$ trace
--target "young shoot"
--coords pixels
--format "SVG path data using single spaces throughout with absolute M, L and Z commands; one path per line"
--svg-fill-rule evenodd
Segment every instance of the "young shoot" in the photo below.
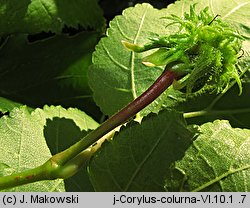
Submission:
M 102 138 L 116 128 L 135 116 L 140 111 L 152 102 L 171 85 L 173 84 L 176 89 L 184 89 L 188 94 L 208 85 L 214 86 L 214 90 L 218 93 L 226 90 L 232 80 L 236 80 L 241 94 L 242 88 L 239 72 L 236 66 L 237 60 L 240 56 L 243 38 L 228 24 L 222 21 L 219 16 L 213 17 L 206 8 L 196 15 L 195 6 L 190 6 L 190 13 L 185 13 L 184 18 L 173 15 L 165 18 L 173 21 L 169 24 L 179 24 L 179 30 L 174 34 L 153 39 L 151 38 L 148 43 L 143 46 L 123 41 L 125 47 L 135 52 L 142 52 L 157 48 L 159 49 L 143 59 L 143 63 L 150 66 L 157 66 L 161 65 L 165 66 L 165 70 L 147 90 L 126 106 L 108 119 L 97 128 L 92 131 L 79 141 L 71 146 L 67 149 L 55 155 L 42 165 L 36 168 L 8 176 L 0 177 L 0 190 L 41 180 L 53 180 L 57 178 L 67 178 L 73 175 L 85 165 L 96 150 L 94 144 L 99 140 L 99 145 Z
M 240 78 L 240 71 L 236 66 L 239 53 L 241 50 L 243 39 L 234 28 L 220 19 L 220 15 L 212 16 L 209 12 L 208 6 L 198 14 L 195 11 L 195 5 L 190 6 L 190 13 L 185 13 L 183 18 L 173 15 L 164 18 L 172 21 L 169 25 L 177 24 L 179 26 L 179 30 L 174 34 L 157 38 L 149 38 L 149 42 L 143 46 L 123 41 L 122 42 L 125 47 L 133 51 L 138 53 L 157 48 L 158 50 L 145 57 L 142 62 L 148 66 L 165 66 L 183 77 L 181 80 L 174 82 L 173 86 L 179 90 L 184 89 L 188 94 L 209 85 L 213 85 L 213 91 L 220 93 L 227 89 L 232 80 L 236 80 L 239 87 L 240 95 L 242 91 L 242 86 Z

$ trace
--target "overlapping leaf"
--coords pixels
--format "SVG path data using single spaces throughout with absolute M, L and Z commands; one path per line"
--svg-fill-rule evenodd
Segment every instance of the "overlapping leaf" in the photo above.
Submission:
M 16 107 L 20 107 L 22 104 L 17 103 L 2 97 L 0 97 L 0 113 L 3 112 L 1 113 L 5 113 L 12 110 L 12 109 Z
M 204 95 L 200 97 L 196 97 L 186 102 L 179 105 L 178 108 L 188 113 L 184 115 L 193 114 L 193 116 L 187 119 L 189 124 L 202 124 L 209 121 L 213 121 L 216 119 L 225 119 L 230 121 L 230 123 L 233 127 L 244 128 L 250 128 L 250 110 L 249 106 L 250 102 L 250 84 L 243 84 L 243 93 L 240 97 L 238 94 L 238 90 L 237 86 L 234 87 L 224 95 L 216 95 L 218 96 L 210 95 Z M 201 115 L 198 114 L 203 111 L 205 113 Z M 207 108 L 211 104 L 211 108 Z M 198 109 L 205 109 L 200 111 Z
M 89 169 L 91 181 L 96 191 L 163 191 L 163 183 L 166 172 L 168 168 L 174 161 L 183 157 L 185 151 L 190 144 L 193 133 L 187 129 L 187 128 L 181 114 L 178 113 L 165 111 L 158 114 L 151 115 L 142 120 L 141 124 L 135 123 L 129 124 L 124 128 L 121 129 L 120 133 L 114 136 L 113 140 L 104 144 L 100 150 L 91 161 Z
M 95 109 L 88 83 L 87 76 L 87 69 L 91 62 L 91 56 L 98 39 L 98 33 L 94 32 L 84 32 L 72 37 L 65 35 L 59 35 L 45 40 L 32 43 L 28 43 L 25 35 L 21 35 L 9 38 L 0 50 L 0 61 L 1 65 L 0 70 L 0 95 L 7 98 L 23 103 L 30 106 L 42 106 L 46 104 L 60 104 L 66 106 L 71 106 L 78 107 L 82 109 L 89 109 L 88 113 Z
M 94 99 L 101 108 L 104 113 L 110 115 L 112 114 L 140 95 L 160 74 L 162 70 L 161 68 L 148 68 L 141 63 L 142 54 L 138 54 L 132 53 L 125 49 L 121 43 L 121 40 L 125 40 L 142 44 L 146 42 L 153 32 L 163 34 L 166 32 L 164 21 L 159 17 L 166 15 L 166 10 L 157 10 L 148 4 L 141 4 L 143 5 L 138 5 L 134 8 L 130 8 L 125 10 L 122 16 L 118 16 L 110 23 L 110 27 L 107 32 L 107 37 L 102 39 L 96 47 L 96 51 L 93 55 L 93 60 L 94 66 L 89 70 L 90 84 L 94 92 Z
M 231 24 L 238 29 L 238 30 L 243 36 L 248 37 L 248 40 L 244 42 L 244 44 L 243 49 L 246 50 L 250 51 L 250 40 L 249 42 L 250 34 L 250 29 L 249 31 L 250 25 L 249 21 L 250 16 L 249 12 L 248 12 L 250 8 L 250 1 L 248 0 L 239 0 L 235 1 L 223 0 L 219 1 L 213 0 L 208 1 L 206 0 L 191 0 L 187 1 L 181 0 L 169 5 L 168 8 L 174 14 L 178 16 L 183 16 L 185 12 L 189 11 L 190 5 L 192 4 L 196 4 L 196 7 L 197 11 L 198 11 L 208 6 L 210 11 L 214 16 L 219 15 L 220 15 L 219 19 L 220 18 L 226 21 Z
M 14 0 L 8 1 L 4 0 L 0 0 L 0 35 L 4 35 L 20 33 L 27 33 L 31 34 L 38 33 L 44 31 L 51 31 L 57 33 L 61 33 L 62 28 L 66 25 L 70 27 L 78 28 L 79 25 L 87 29 L 90 28 L 95 29 L 101 29 L 103 25 L 104 21 L 102 16 L 102 12 L 100 8 L 97 3 L 97 0 L 76 0 L 72 1 L 64 0 Z
M 75 109 L 70 109 L 66 110 L 61 107 L 55 107 L 46 107 L 43 109 L 37 109 L 31 113 L 27 109 L 26 107 L 16 108 L 11 112 L 10 116 L 5 116 L 0 119 L 0 141 L 1 145 L 0 149 L 0 175 L 2 176 L 36 167 L 47 161 L 51 157 L 50 148 L 52 153 L 54 153 L 71 144 L 85 134 L 85 130 L 97 128 L 98 124 L 84 113 Z M 44 181 L 26 185 L 11 189 L 11 191 L 64 191 L 64 185 L 62 180 L 56 180 L 54 181 Z
M 172 14 L 183 16 L 189 9 L 191 4 L 197 3 L 197 12 L 208 5 L 213 15 L 220 14 L 222 19 L 231 23 L 246 37 L 250 37 L 249 13 L 250 6 L 249 1 L 245 0 L 237 1 L 203 1 L 178 1 L 174 4 L 172 4 L 166 9 L 159 10 L 153 9 L 150 5 L 146 4 L 138 5 L 133 8 L 126 9 L 122 16 L 118 16 L 111 22 L 110 27 L 107 32 L 107 37 L 102 39 L 97 46 L 93 58 L 94 66 L 89 70 L 90 82 L 92 88 L 94 92 L 94 98 L 96 102 L 101 108 L 104 113 L 110 115 L 116 112 L 143 92 L 151 85 L 156 78 L 161 73 L 162 69 L 158 68 L 152 68 L 146 67 L 141 64 L 141 59 L 148 53 L 139 54 L 135 54 L 126 50 L 121 44 L 121 40 L 126 40 L 130 42 L 141 44 L 148 42 L 150 37 L 154 37 L 153 33 L 160 35 L 172 33 L 177 27 L 166 27 L 168 22 L 160 18 Z M 185 97 L 182 93 L 176 92 L 170 89 L 143 111 L 140 114 L 145 115 L 152 111 L 156 112 L 163 107 L 174 107 L 179 103 L 185 101 Z M 243 50 L 249 51 L 249 39 L 244 42 Z
M 227 121 L 222 121 L 216 120 L 215 122 L 202 125 L 200 129 L 200 134 L 191 147 L 187 150 L 184 158 L 176 163 L 175 168 L 168 172 L 165 187 L 167 191 L 216 191 L 245 192 L 250 191 L 250 159 L 249 155 L 250 149 L 250 130 L 246 129 L 233 129 Z

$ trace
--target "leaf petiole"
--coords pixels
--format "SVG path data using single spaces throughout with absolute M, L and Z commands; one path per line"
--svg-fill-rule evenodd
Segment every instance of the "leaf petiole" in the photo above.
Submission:
M 183 114 L 184 118 L 190 118 L 202 116 L 207 116 L 224 115 L 237 114 L 244 113 L 248 113 L 250 112 L 250 108 L 242 108 L 244 109 L 240 109 L 234 110 L 235 109 L 229 110 L 203 110 L 199 111 L 189 112 Z
M 166 68 L 163 72 L 153 84 L 141 95 L 125 107 L 111 117 L 94 130 L 87 135 L 78 142 L 73 145 L 67 149 L 53 156 L 46 162 L 42 165 L 33 169 L 29 170 L 19 173 L 8 176 L 0 177 L 0 190 L 38 181 L 45 180 L 51 180 L 61 178 L 67 178 L 73 175 L 85 164 L 86 164 L 93 154 L 104 140 L 103 137 L 117 127 L 123 124 L 152 102 L 168 88 L 172 84 L 174 80 L 177 80 L 181 78 L 181 76 L 175 72 L 171 71 L 170 69 Z M 99 141 L 101 138 L 101 142 Z
M 70 147 L 64 151 L 57 154 L 52 157 L 58 164 L 62 165 L 69 161 L 77 155 L 82 151 L 87 148 L 113 129 L 122 124 L 123 124 L 152 102 L 168 88 L 172 84 L 174 80 L 177 80 L 181 78 L 178 74 L 166 68 L 163 72 L 153 84 L 141 95 L 125 107 L 111 117 L 98 127 L 98 128 L 91 132 L 81 140 Z

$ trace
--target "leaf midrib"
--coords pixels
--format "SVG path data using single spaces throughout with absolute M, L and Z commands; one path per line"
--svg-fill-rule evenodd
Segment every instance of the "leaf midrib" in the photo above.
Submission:
M 135 84 L 135 71 L 134 73 L 135 67 L 135 52 L 132 51 L 131 54 L 132 55 L 131 58 L 131 89 L 134 100 L 135 98 L 136 100 L 137 96 Z M 149 6 L 150 8 L 149 3 L 146 7 L 144 12 L 141 18 L 140 24 L 139 26 L 133 42 L 135 45 L 137 42 L 137 40 L 139 36 L 142 29 L 142 27 L 145 19 L 145 15 L 146 16 Z
M 218 176 L 212 180 L 211 180 L 208 182 L 195 189 L 192 190 L 192 192 L 197 192 L 202 190 L 212 185 L 213 184 L 218 182 L 224 178 L 227 177 L 232 174 L 245 170 L 250 169 L 250 163 L 249 165 L 243 166 L 239 168 L 235 169 L 231 169 L 223 174 L 222 174 L 219 176 Z
M 246 165 L 235 169 L 231 169 L 231 168 L 226 172 L 216 177 L 212 180 L 208 181 L 207 183 L 203 184 L 202 185 L 198 187 L 191 191 L 193 192 L 197 192 L 202 190 L 220 181 L 224 178 L 228 177 L 230 175 L 241 171 L 246 170 L 250 168 L 250 164 L 248 164 Z M 220 129 L 217 131 L 213 132 L 211 136 L 210 135 L 211 140 L 213 138 L 217 138 L 217 136 L 220 132 L 224 130 L 225 129 Z M 237 153 L 233 154 L 237 156 L 243 144 L 245 144 L 245 142 L 243 142 L 237 150 Z M 235 161 L 231 161 L 230 167 L 232 167 L 232 166 Z M 239 133 L 237 136 L 241 136 Z M 230 133 L 233 134 L 233 133 L 234 132 Z M 214 129 L 209 129 L 212 130 Z
M 224 19 L 225 19 L 229 16 L 234 13 L 242 7 L 250 3 L 250 1 L 246 2 L 244 2 L 238 5 L 232 9 L 226 14 L 221 18 Z
M 128 183 L 123 191 L 127 192 L 130 187 L 132 183 L 136 177 L 138 173 L 139 173 L 143 166 L 150 157 L 155 150 L 156 148 L 159 144 L 161 140 L 166 133 L 169 129 L 170 125 L 169 126 L 164 129 L 164 130 L 160 135 L 158 139 L 155 143 L 154 145 L 145 157 L 137 167 L 133 174 Z M 170 121 L 169 123 L 171 123 Z

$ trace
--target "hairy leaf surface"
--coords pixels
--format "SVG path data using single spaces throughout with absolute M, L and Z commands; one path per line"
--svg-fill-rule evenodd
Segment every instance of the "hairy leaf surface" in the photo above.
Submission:
M 67 145 L 82 136 L 86 130 L 95 128 L 99 125 L 84 113 L 75 109 L 70 109 L 66 110 L 61 107 L 55 107 L 46 107 L 43 109 L 37 109 L 30 113 L 26 107 L 15 108 L 11 113 L 10 116 L 3 116 L 0 120 L 0 141 L 1 145 L 0 158 L 0 175 L 2 176 L 22 171 L 39 166 L 45 162 L 51 157 L 51 153 L 54 153 Z M 64 185 L 63 180 L 57 180 L 53 181 L 44 181 L 26 185 L 10 189 L 7 191 L 64 191 Z M 67 128 L 63 131 L 64 135 L 62 134 L 61 127 Z M 79 137 L 74 138 L 75 134 Z
M 249 106 L 250 102 L 250 56 L 244 58 L 244 60 L 239 62 L 242 69 L 246 70 L 245 74 L 242 76 L 243 84 L 243 92 L 239 97 L 239 91 L 235 83 L 229 90 L 224 93 L 216 95 L 214 94 L 208 94 L 198 95 L 188 98 L 186 102 L 180 103 L 176 107 L 176 109 L 195 115 L 187 120 L 189 124 L 196 124 L 200 125 L 207 122 L 211 122 L 217 119 L 228 120 L 233 127 L 246 128 L 250 128 L 250 110 Z M 200 110 L 206 112 L 204 115 L 199 115 Z
M 167 191 L 214 191 L 246 192 L 250 190 L 250 159 L 249 155 L 250 149 L 250 130 L 246 129 L 242 129 L 232 128 L 228 122 L 229 121 L 221 121 L 217 120 L 212 123 L 206 123 L 200 127 L 200 133 L 197 139 L 193 143 L 193 144 L 186 152 L 184 158 L 175 164 L 175 168 L 168 172 L 165 187 Z
M 167 169 L 172 162 L 183 157 L 185 151 L 191 143 L 191 139 L 193 135 L 187 128 L 181 114 L 173 112 L 163 111 L 157 115 L 155 114 L 147 116 L 140 124 L 134 122 L 121 129 L 119 133 L 115 135 L 112 141 L 104 143 L 103 147 L 96 154 L 91 161 L 89 169 L 91 181 L 96 191 L 163 191 L 163 180 Z
M 224 0 L 220 1 L 203 1 L 178 1 L 174 4 L 169 5 L 166 9 L 158 10 L 153 8 L 147 4 L 137 5 L 133 8 L 126 9 L 122 16 L 118 16 L 110 23 L 110 27 L 107 32 L 107 37 L 102 39 L 97 46 L 93 59 L 94 66 L 89 69 L 90 85 L 94 92 L 94 98 L 96 102 L 101 108 L 104 113 L 110 115 L 116 112 L 138 96 L 148 88 L 159 75 L 162 70 L 161 68 L 149 67 L 143 66 L 141 62 L 142 57 L 145 57 L 149 52 L 138 54 L 125 50 L 121 43 L 121 39 L 133 43 L 144 44 L 150 40 L 148 39 L 156 36 L 152 34 L 166 35 L 176 31 L 176 27 L 172 26 L 166 27 L 169 21 L 161 18 L 171 14 L 182 16 L 189 10 L 191 4 L 197 3 L 197 12 L 208 5 L 213 15 L 220 14 L 221 16 L 219 17 L 235 26 L 245 37 L 250 37 L 249 11 L 250 7 L 249 1 L 243 0 L 237 2 Z M 163 107 L 175 107 L 180 103 L 185 101 L 187 97 L 181 93 L 170 89 L 161 96 L 140 114 L 145 115 L 152 111 L 157 112 Z M 246 52 L 245 55 L 250 51 L 249 39 L 245 40 L 243 50 Z
M 128 103 L 140 95 L 160 74 L 162 70 L 161 68 L 149 68 L 141 64 L 142 54 L 136 54 L 125 49 L 121 43 L 121 40 L 125 40 L 136 43 L 145 43 L 153 32 L 164 34 L 166 30 L 163 20 L 159 18 L 166 14 L 166 10 L 158 10 L 147 4 L 141 4 L 143 5 L 138 5 L 134 8 L 129 8 L 124 11 L 122 16 L 118 16 L 110 23 L 110 27 L 107 32 L 107 37 L 102 39 L 96 47 L 96 51 L 93 55 L 93 60 L 94 66 L 89 70 L 90 84 L 94 92 L 94 99 L 101 108 L 104 113 L 110 115 L 116 112 Z

